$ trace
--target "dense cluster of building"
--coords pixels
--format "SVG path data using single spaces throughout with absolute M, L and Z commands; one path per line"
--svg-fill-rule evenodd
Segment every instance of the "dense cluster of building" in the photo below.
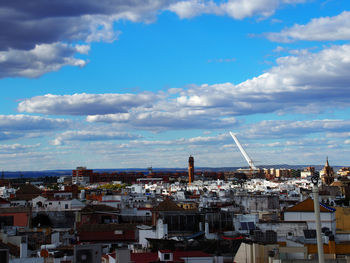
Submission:
M 84 263 L 101 262 L 105 263 L 174 262 L 269 262 L 292 262 L 292 260 L 306 260 L 315 258 L 317 253 L 314 206 L 311 192 L 312 184 L 309 177 L 319 174 L 312 166 L 298 172 L 286 169 L 260 169 L 259 171 L 199 172 L 194 170 L 194 158 L 190 156 L 188 171 L 155 172 L 150 169 L 148 173 L 134 172 L 96 173 L 92 170 L 80 167 L 72 171 L 72 176 L 60 177 L 55 184 L 45 185 L 39 182 L 26 183 L 17 185 L 9 180 L 0 180 L 0 262 L 23 263 Z M 319 172 L 320 180 L 319 200 L 322 231 L 322 241 L 326 258 L 345 262 L 350 253 L 350 168 L 342 168 L 336 174 L 327 161 L 323 169 Z

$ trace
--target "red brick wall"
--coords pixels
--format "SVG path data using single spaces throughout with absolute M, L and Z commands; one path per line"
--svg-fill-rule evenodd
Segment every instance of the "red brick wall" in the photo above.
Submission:
M 24 227 L 28 226 L 28 214 L 26 213 L 4 213 L 0 215 L 3 216 L 13 216 L 14 220 L 14 226 L 17 226 Z

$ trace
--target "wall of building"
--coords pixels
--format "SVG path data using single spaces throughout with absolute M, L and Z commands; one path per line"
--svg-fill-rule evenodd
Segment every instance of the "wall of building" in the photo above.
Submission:
M 141 244 L 143 248 L 144 248 L 148 246 L 148 240 L 147 242 L 146 238 L 157 238 L 157 234 L 155 230 L 152 229 L 142 230 L 140 228 L 139 233 L 139 244 Z
M 47 214 L 54 228 L 73 228 L 74 226 L 75 216 L 75 212 L 73 211 L 47 211 L 45 212 L 32 212 L 32 216 L 33 218 L 37 216 L 39 214 Z
M 267 230 L 273 230 L 277 232 L 278 238 L 279 241 L 283 241 L 288 238 L 304 236 L 304 234 L 303 230 L 308 228 L 306 227 L 308 227 L 306 222 L 276 222 L 268 222 L 264 223 L 259 223 L 257 224 L 258 228 L 264 232 Z
M 250 195 L 237 195 L 239 196 L 234 196 L 234 200 L 236 204 L 241 205 L 245 208 L 245 210 L 250 212 L 269 211 L 279 209 L 279 198 L 280 197 L 271 195 L 271 196 Z
M 350 231 L 350 208 L 348 207 L 336 207 L 335 218 L 336 216 L 336 229 L 342 231 Z
M 299 259 L 307 259 L 307 248 L 305 247 L 279 247 L 279 257 L 282 259 L 294 259 L 292 260 Z
M 9 236 L 8 234 L 0 232 L 0 239 L 4 244 L 9 243 L 14 245 L 18 247 L 20 246 L 22 238 L 21 236 Z
M 26 213 L 2 213 L 1 216 L 13 216 L 13 225 L 16 226 L 20 227 L 24 227 L 28 226 L 28 214 Z
M 350 244 L 348 243 L 343 243 L 337 244 L 333 241 L 329 241 L 329 243 L 323 245 L 324 253 L 327 254 L 329 254 L 334 256 L 337 254 L 340 255 L 348 254 L 350 250 Z M 307 247 L 309 255 L 310 254 L 317 254 L 317 245 L 315 244 L 305 244 L 306 248 Z M 328 259 L 329 257 L 329 255 L 328 255 Z
M 211 257 L 202 257 L 198 258 L 196 257 L 193 257 L 189 258 L 183 258 L 184 262 L 187 263 L 199 263 L 197 262 L 204 263 L 211 263 L 213 262 L 213 258 Z
M 268 252 L 271 250 L 278 248 L 278 244 L 268 245 L 262 245 L 255 243 L 249 244 L 245 243 L 241 243 L 241 245 L 236 254 L 234 260 L 234 262 L 239 263 L 262 263 L 269 262 L 268 259 Z
M 284 221 L 306 221 L 308 226 L 308 229 L 316 229 L 315 222 L 315 216 L 314 212 L 285 212 L 284 215 Z M 336 226 L 335 213 L 327 212 L 322 212 L 320 213 L 321 223 L 321 227 L 325 227 L 329 228 L 335 235 Z

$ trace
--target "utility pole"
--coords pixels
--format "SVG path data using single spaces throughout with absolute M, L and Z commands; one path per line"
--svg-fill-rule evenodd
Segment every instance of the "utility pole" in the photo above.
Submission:
M 324 263 L 324 255 L 322 238 L 320 214 L 319 192 L 318 183 L 319 178 L 318 174 L 316 174 L 312 176 L 311 180 L 313 184 L 314 209 L 316 225 L 317 244 L 318 252 L 318 262 L 320 263 Z

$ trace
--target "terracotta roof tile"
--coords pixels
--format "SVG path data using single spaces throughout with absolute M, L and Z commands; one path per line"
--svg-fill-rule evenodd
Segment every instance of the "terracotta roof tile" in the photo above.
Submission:
M 314 204 L 313 199 L 309 198 L 287 209 L 286 210 L 285 212 L 314 212 Z M 320 212 L 333 212 L 329 210 L 320 205 Z
M 97 204 L 99 205 L 88 205 L 84 207 L 84 208 L 80 211 L 84 213 L 99 212 L 119 212 L 119 209 L 109 206 L 101 204 Z
M 158 260 L 158 253 L 154 252 L 149 252 L 151 253 L 131 253 L 131 260 L 136 263 L 146 263 L 153 262 Z
M 29 207 L 8 207 L 4 208 L 0 208 L 0 214 L 7 213 L 29 213 L 31 212 L 31 208 Z
M 103 232 L 108 232 L 118 230 L 135 230 L 137 225 L 138 224 L 122 224 L 113 223 L 109 224 L 84 224 L 80 226 L 79 225 L 78 232 L 98 232 L 96 231 Z
M 152 211 L 183 211 L 186 210 L 180 207 L 173 201 L 169 198 L 167 198 L 162 202 L 158 205 L 159 206 L 154 207 Z
M 10 202 L 9 201 L 5 199 L 0 197 L 0 204 L 9 204 Z
M 29 184 L 24 184 L 20 186 L 20 188 L 16 191 L 16 195 L 23 194 L 35 194 L 39 195 L 43 192 L 40 189 L 33 185 L 28 183 Z
M 201 257 L 211 257 L 211 255 L 201 251 L 174 251 L 173 254 L 173 261 L 171 262 L 183 262 L 185 261 L 181 258 Z M 131 260 L 136 263 L 148 263 L 158 261 L 158 253 L 156 252 L 151 252 L 147 253 L 131 253 Z M 171 253 L 171 251 L 166 250 L 168 251 L 164 253 Z

